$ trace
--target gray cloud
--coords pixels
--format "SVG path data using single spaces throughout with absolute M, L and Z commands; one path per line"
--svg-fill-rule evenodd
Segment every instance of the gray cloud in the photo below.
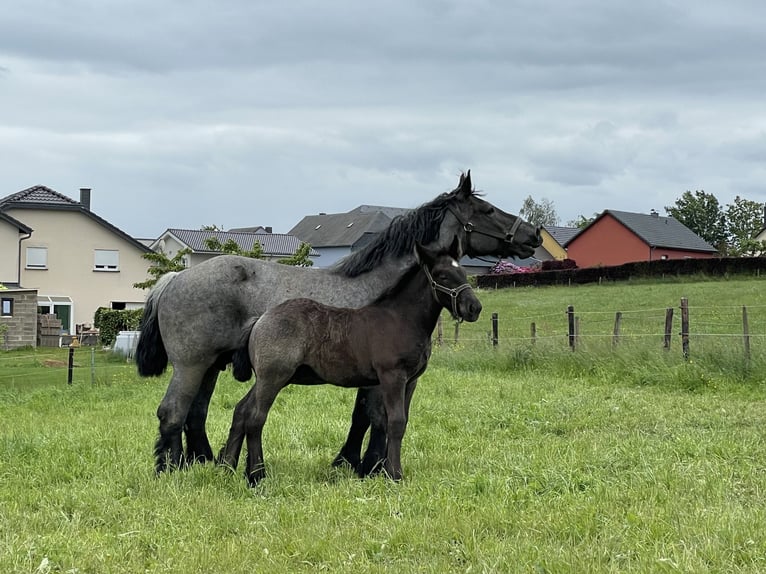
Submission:
M 156 236 L 166 227 L 269 225 L 285 232 L 308 212 L 348 210 L 361 203 L 413 207 L 454 186 L 461 170 L 469 168 L 491 202 L 516 212 L 527 195 L 552 199 L 563 221 L 609 208 L 648 212 L 670 204 L 687 189 L 705 188 L 725 204 L 736 195 L 763 202 L 766 117 L 761 98 L 766 91 L 766 8 L 760 2 L 741 0 L 710 6 L 685 0 L 632 3 L 432 0 L 416 3 L 396 1 L 378 5 L 337 1 L 275 5 L 234 0 L 126 4 L 36 1 L 8 5 L 0 22 L 0 155 L 3 195 L 40 183 L 74 196 L 80 186 L 94 187 L 93 209 L 134 236 Z

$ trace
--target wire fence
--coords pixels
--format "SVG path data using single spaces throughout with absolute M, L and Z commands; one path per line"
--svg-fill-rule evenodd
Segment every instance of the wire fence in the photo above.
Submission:
M 744 359 L 750 359 L 754 352 L 766 354 L 766 305 L 737 305 L 693 306 L 683 297 L 678 307 L 579 311 L 573 306 L 563 306 L 560 313 L 504 317 L 497 313 L 485 313 L 477 323 L 456 323 L 450 320 L 448 315 L 443 315 L 433 336 L 436 345 L 455 344 L 462 346 L 491 346 L 500 348 L 523 345 L 547 345 L 546 349 L 579 352 L 600 352 L 622 348 L 654 348 L 658 351 L 681 353 L 687 359 L 695 353 L 719 352 L 740 353 Z
M 557 313 L 504 316 L 486 309 L 477 323 L 454 323 L 445 312 L 434 333 L 434 345 L 460 349 L 485 348 L 515 349 L 525 346 L 533 346 L 545 353 L 588 353 L 603 354 L 620 350 L 642 349 L 656 352 L 676 354 L 686 359 L 705 354 L 724 354 L 742 358 L 745 362 L 755 357 L 766 361 L 766 305 L 735 305 L 695 306 L 682 299 L 678 307 L 667 307 L 615 310 L 579 310 L 572 306 L 565 306 Z M 22 384 L 53 380 L 65 384 L 99 384 L 137 379 L 136 367 L 131 357 L 99 347 L 80 346 L 57 348 L 42 347 L 11 351 L 0 351 L 0 386 L 11 383 Z
M 65 385 L 80 384 L 102 384 L 131 380 L 136 374 L 136 367 L 132 359 L 122 354 L 98 347 L 42 347 L 0 352 L 0 389 L 15 384 L 23 385 L 46 382 L 60 383 Z

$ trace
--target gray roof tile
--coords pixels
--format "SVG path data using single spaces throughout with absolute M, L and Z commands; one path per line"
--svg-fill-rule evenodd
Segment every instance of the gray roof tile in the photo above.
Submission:
M 204 244 L 209 237 L 216 237 L 222 244 L 231 239 L 244 251 L 251 251 L 256 241 L 260 244 L 265 254 L 271 256 L 292 256 L 300 246 L 301 240 L 290 234 L 261 233 L 200 230 L 194 230 L 171 228 L 166 231 L 172 235 L 195 252 L 214 253 Z M 318 256 L 317 252 L 312 249 L 309 255 Z
M 576 227 L 570 227 L 550 226 L 546 225 L 544 227 L 550 234 L 562 247 L 564 246 L 582 230 Z
M 716 248 L 707 242 L 676 219 L 657 215 L 636 213 L 613 210 L 606 210 L 597 219 L 609 214 L 634 233 L 650 246 L 704 252 L 717 252 Z
M 71 205 L 78 206 L 80 203 L 50 188 L 41 185 L 37 185 L 12 194 L 0 200 L 0 206 L 5 207 L 9 207 L 13 204 L 25 203 L 28 204 L 53 205 Z
M 314 215 L 305 217 L 288 232 L 316 248 L 331 247 L 351 247 L 366 234 L 379 233 L 390 225 L 393 218 L 387 212 L 399 214 L 398 211 L 408 211 L 395 208 L 379 208 L 382 210 L 369 211 L 361 209 L 369 206 L 362 206 L 346 213 Z

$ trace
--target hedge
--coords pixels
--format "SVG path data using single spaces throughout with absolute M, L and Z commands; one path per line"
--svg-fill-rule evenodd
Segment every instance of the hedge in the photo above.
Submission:
M 747 274 L 759 275 L 761 271 L 766 271 L 766 257 L 742 257 L 736 258 L 685 259 L 648 261 L 629 263 L 623 265 L 541 271 L 533 273 L 490 274 L 477 276 L 477 287 L 492 289 L 510 287 L 579 284 L 647 278 L 673 276 L 696 275 L 722 276 Z
M 106 346 L 110 346 L 114 343 L 119 332 L 125 330 L 133 331 L 138 330 L 142 317 L 143 309 L 125 310 L 117 310 L 101 307 L 96 310 L 94 321 L 94 326 L 99 329 L 101 343 Z

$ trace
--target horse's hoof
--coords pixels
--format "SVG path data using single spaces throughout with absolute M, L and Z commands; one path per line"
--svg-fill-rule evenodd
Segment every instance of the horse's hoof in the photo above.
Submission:
M 253 471 L 246 473 L 246 478 L 250 487 L 254 487 L 258 485 L 266 476 L 265 468 L 261 467 Z
M 365 458 L 365 459 L 357 468 L 357 473 L 360 478 L 371 477 L 380 473 L 384 470 L 385 458 L 379 459 L 370 458 L 372 459 Z
M 354 460 L 352 460 L 356 457 L 346 457 L 343 453 L 339 453 L 332 462 L 330 466 L 335 467 L 347 466 L 355 470 L 359 468 L 360 462 L 358 457 Z

